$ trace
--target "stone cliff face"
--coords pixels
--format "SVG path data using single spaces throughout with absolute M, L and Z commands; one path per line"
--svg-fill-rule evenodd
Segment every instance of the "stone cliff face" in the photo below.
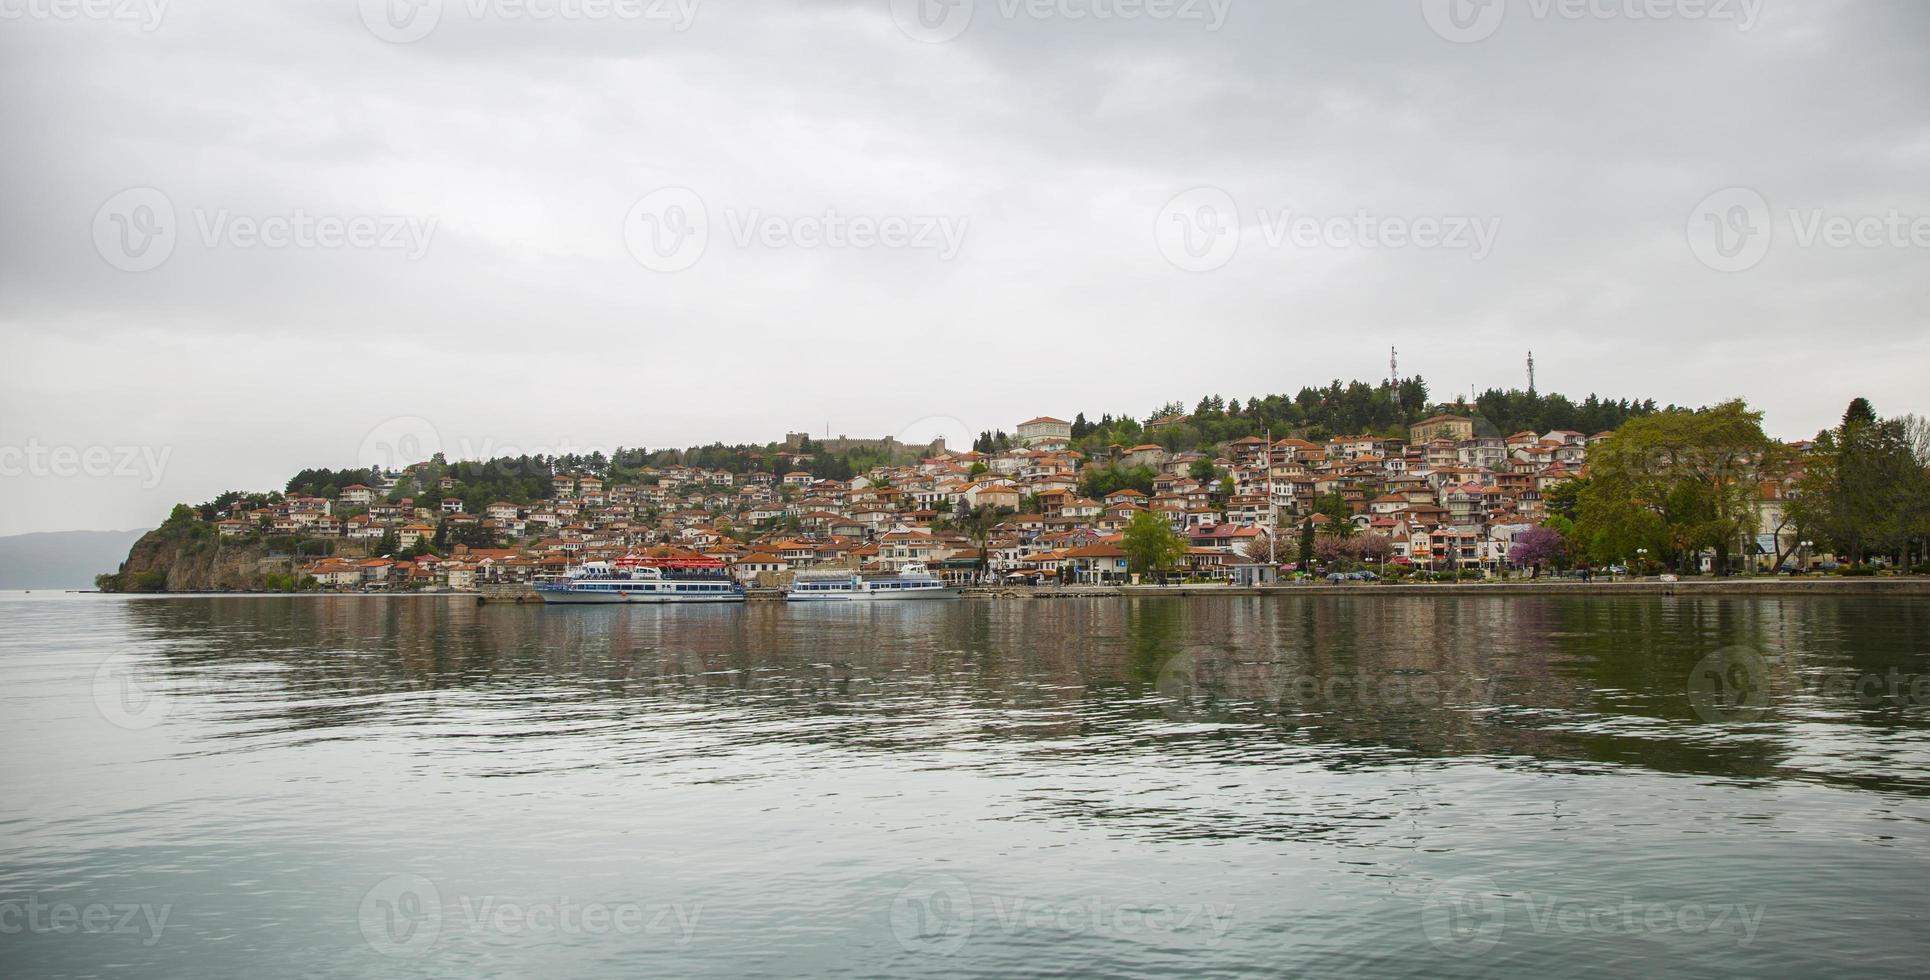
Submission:
M 208 536 L 182 534 L 165 527 L 147 533 L 135 542 L 113 583 L 103 582 L 103 586 L 114 586 L 114 591 L 139 592 L 254 591 L 265 588 L 265 571 L 260 562 L 269 552 L 259 543 L 222 542 Z
M 286 547 L 273 549 L 259 540 L 224 540 L 217 537 L 210 526 L 204 525 L 165 525 L 137 539 L 117 574 L 103 578 L 99 585 L 108 591 L 151 592 L 266 591 L 268 574 L 292 571 Z M 363 557 L 368 549 L 363 542 L 330 541 L 331 551 L 343 557 Z M 310 541 L 308 553 L 312 561 L 316 542 Z

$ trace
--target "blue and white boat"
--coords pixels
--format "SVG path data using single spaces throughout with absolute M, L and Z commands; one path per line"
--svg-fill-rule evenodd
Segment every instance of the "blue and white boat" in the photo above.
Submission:
M 853 571 L 829 572 L 800 572 L 786 595 L 788 601 L 803 602 L 897 601 L 958 598 L 961 589 L 949 585 L 934 575 L 921 563 L 908 563 L 896 573 L 867 577 Z
M 747 601 L 745 589 L 731 579 L 723 562 L 709 560 L 624 558 L 614 562 L 588 562 L 572 570 L 565 579 L 537 583 L 534 587 L 545 603 L 566 604 L 646 603 L 726 603 Z

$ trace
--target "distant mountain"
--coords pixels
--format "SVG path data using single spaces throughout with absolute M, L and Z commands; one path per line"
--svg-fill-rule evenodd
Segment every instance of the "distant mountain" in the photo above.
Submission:
M 133 543 L 145 533 L 142 529 L 122 531 L 77 531 L 34 533 L 0 537 L 0 590 L 82 588 L 92 588 L 95 574 L 116 571 L 126 558 Z

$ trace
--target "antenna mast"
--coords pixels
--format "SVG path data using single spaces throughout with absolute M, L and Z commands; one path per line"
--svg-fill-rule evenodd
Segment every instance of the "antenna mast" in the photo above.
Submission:
M 1400 403 L 1400 390 L 1399 385 L 1400 381 L 1398 369 L 1398 355 L 1397 348 L 1390 346 L 1390 369 L 1389 382 L 1394 406 L 1397 411 L 1401 408 Z
M 1535 370 L 1535 359 L 1532 351 L 1530 350 L 1527 357 L 1528 391 L 1531 394 L 1536 391 Z
M 1266 477 L 1265 484 L 1269 508 L 1268 553 L 1268 565 L 1275 569 L 1274 575 L 1277 579 L 1277 564 L 1276 541 L 1278 533 L 1278 513 L 1275 501 L 1272 471 L 1273 444 L 1271 438 L 1269 425 L 1265 430 L 1266 444 L 1263 455 Z

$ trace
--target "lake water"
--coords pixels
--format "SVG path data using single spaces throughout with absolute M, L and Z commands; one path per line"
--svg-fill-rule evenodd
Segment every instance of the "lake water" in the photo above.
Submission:
M 798 608 L 541 608 L 418 598 L 154 598 L 0 596 L 0 703 L 9 745 L 0 767 L 0 975 L 599 977 L 986 976 L 1921 976 L 1930 957 L 1930 603 L 1901 599 L 1271 598 L 1011 601 Z

